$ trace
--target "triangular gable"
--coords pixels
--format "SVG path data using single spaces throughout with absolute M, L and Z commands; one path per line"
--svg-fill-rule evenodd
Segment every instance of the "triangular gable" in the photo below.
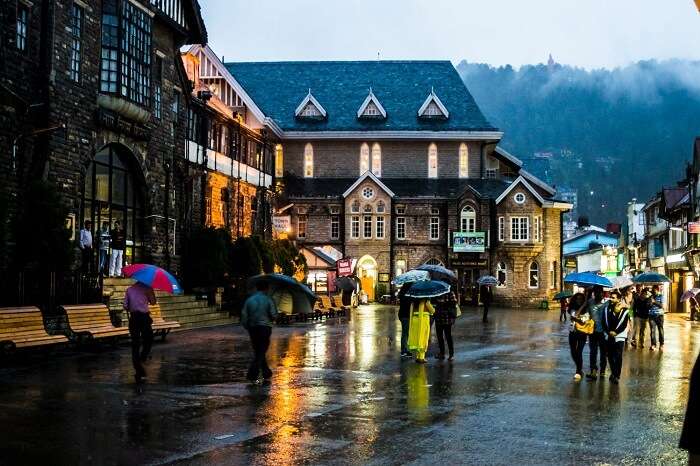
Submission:
M 295 112 L 295 116 L 299 118 L 326 118 L 327 114 L 326 110 L 323 107 L 318 101 L 312 94 L 310 88 L 308 93 L 296 109 Z
M 551 197 L 556 193 L 556 189 L 538 178 L 534 175 L 524 169 L 521 168 L 518 173 L 521 176 L 531 183 L 536 185 L 548 193 Z
M 430 93 L 418 111 L 418 116 L 422 118 L 449 118 L 449 112 L 440 100 L 438 96 L 435 93 L 433 88 Z
M 385 110 L 379 101 L 373 93 L 372 89 L 370 87 L 369 93 L 357 112 L 357 118 L 372 118 L 377 119 L 382 118 L 386 118 L 387 115 Z
M 393 198 L 395 195 L 385 184 L 381 182 L 379 178 L 370 171 L 367 171 L 361 176 L 343 193 L 343 197 L 345 198 L 351 194 L 358 186 L 368 178 L 369 178 L 391 197 Z
M 496 204 L 500 204 L 502 200 L 506 198 L 518 185 L 523 185 L 538 201 L 543 206 L 546 202 L 538 192 L 527 182 L 523 176 L 519 176 L 516 180 L 512 182 L 508 188 L 496 199 Z

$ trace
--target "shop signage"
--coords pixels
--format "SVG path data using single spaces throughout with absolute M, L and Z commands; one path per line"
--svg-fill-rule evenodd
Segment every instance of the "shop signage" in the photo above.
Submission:
M 276 233 L 291 233 L 291 216 L 273 216 L 272 218 L 273 228 Z
M 688 233 L 693 234 L 700 234 L 700 222 L 688 222 L 687 226 L 688 232 Z
M 341 259 L 336 262 L 337 272 L 338 276 L 340 277 L 352 275 L 352 259 Z
M 486 243 L 485 238 L 485 232 L 453 232 L 453 252 L 484 252 Z
M 450 261 L 450 267 L 487 267 L 487 259 L 457 259 Z
M 575 258 L 566 258 L 565 261 L 565 268 L 576 269 L 577 267 L 577 259 Z

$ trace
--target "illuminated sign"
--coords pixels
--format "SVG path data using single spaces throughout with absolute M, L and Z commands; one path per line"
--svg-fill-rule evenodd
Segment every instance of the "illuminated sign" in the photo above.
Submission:
M 352 267 L 352 259 L 341 259 L 336 262 L 337 273 L 339 277 L 352 275 L 353 268 Z
M 272 225 L 275 232 L 280 233 L 291 233 L 291 216 L 272 216 Z
M 688 233 L 695 234 L 699 234 L 700 232 L 700 222 L 688 222 L 687 227 Z
M 486 243 L 485 236 L 485 232 L 453 232 L 453 242 L 452 247 L 454 252 L 478 252 L 476 253 L 484 252 Z

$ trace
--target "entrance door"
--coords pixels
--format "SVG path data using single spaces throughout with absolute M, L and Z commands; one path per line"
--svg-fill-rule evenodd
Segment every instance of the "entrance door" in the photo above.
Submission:
M 357 262 L 357 272 L 360 282 L 361 289 L 367 296 L 369 302 L 375 301 L 375 293 L 377 278 L 377 264 L 373 257 L 369 256 L 364 256 Z

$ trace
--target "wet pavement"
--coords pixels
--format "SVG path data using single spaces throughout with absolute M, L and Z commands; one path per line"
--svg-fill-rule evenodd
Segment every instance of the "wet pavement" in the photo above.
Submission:
M 269 359 L 275 373 L 271 386 L 254 386 L 243 381 L 249 357 L 247 337 L 239 326 L 175 333 L 163 344 L 155 344 L 146 386 L 135 386 L 127 347 L 60 351 L 26 358 L 0 369 L 0 464 L 198 464 L 498 464 L 682 464 L 686 455 L 676 447 L 683 419 L 690 370 L 700 347 L 700 327 L 677 317 L 667 317 L 664 352 L 626 350 L 620 386 L 605 381 L 575 383 L 567 342 L 568 327 L 556 321 L 558 312 L 492 310 L 491 323 L 482 324 L 475 310 L 466 310 L 454 328 L 456 355 L 454 363 L 432 359 L 424 366 L 398 357 L 399 326 L 392 307 L 364 306 L 349 320 L 274 329 Z

